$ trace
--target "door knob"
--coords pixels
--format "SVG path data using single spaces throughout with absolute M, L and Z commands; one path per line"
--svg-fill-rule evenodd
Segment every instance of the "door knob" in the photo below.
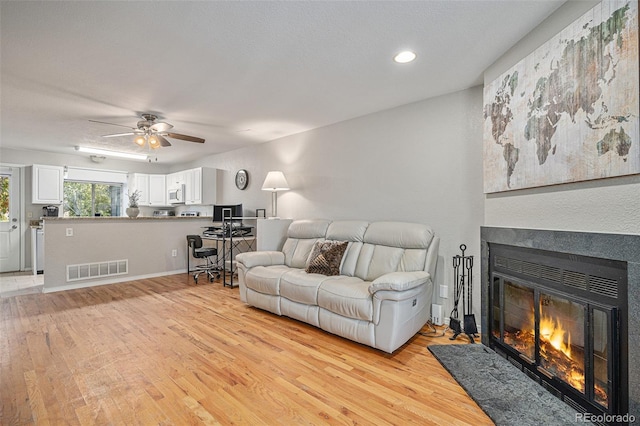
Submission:
M 16 222 L 19 220 L 16 218 L 12 218 L 12 222 Z
M 13 229 L 17 229 L 17 225 L 13 225 L 12 228 Z

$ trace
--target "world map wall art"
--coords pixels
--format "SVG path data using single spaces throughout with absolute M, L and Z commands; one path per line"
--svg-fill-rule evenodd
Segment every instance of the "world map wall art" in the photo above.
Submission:
M 484 88 L 484 192 L 489 193 L 634 174 L 640 173 L 640 93 L 638 19 L 638 1 L 605 1 L 599 4 Z

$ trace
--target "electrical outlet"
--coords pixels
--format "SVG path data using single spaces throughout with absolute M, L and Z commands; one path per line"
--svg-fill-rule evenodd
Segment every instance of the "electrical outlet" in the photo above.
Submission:
M 73 228 L 66 228 L 66 236 L 68 237 L 72 237 L 73 235 Z
M 442 325 L 443 323 L 442 305 L 436 304 L 432 304 L 432 310 L 431 319 L 433 324 L 438 325 Z
M 448 298 L 448 286 L 446 285 L 440 285 L 440 297 L 445 299 Z
M 171 253 L 172 257 L 177 257 L 177 249 L 173 249 Z

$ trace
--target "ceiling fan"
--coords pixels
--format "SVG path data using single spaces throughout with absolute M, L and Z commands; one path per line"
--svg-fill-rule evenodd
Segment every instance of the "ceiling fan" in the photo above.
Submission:
M 109 123 L 95 120 L 88 120 L 92 122 L 130 128 L 132 132 L 119 133 L 103 135 L 103 137 L 135 136 L 134 142 L 141 147 L 148 143 L 150 148 L 159 148 L 160 146 L 167 147 L 172 145 L 165 137 L 199 143 L 204 143 L 205 139 L 182 134 L 169 132 L 174 126 L 168 123 L 160 121 L 155 121 L 159 118 L 153 114 L 146 113 L 141 115 L 142 120 L 137 122 L 136 127 L 132 127 L 113 123 Z

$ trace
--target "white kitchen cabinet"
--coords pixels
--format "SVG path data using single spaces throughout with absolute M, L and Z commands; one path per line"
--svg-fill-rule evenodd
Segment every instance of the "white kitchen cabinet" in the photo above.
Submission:
M 166 193 L 166 175 L 152 174 L 151 175 L 147 174 L 135 173 L 133 177 L 132 187 L 130 193 L 137 190 L 140 191 L 139 206 L 167 206 Z
M 149 175 L 149 205 L 154 206 L 163 206 L 167 205 L 166 176 L 164 175 Z
M 201 204 L 198 202 L 196 202 L 195 179 L 194 174 L 191 169 L 184 172 L 184 178 L 185 204 L 193 205 L 194 204 Z
M 130 181 L 131 192 L 138 190 L 142 193 L 139 202 L 139 206 L 165 206 L 170 205 L 167 199 L 167 193 L 168 189 L 184 184 L 185 196 L 185 204 L 191 205 L 210 204 L 216 204 L 217 169 L 204 167 L 187 170 L 173 173 L 165 175 L 134 173 Z
M 130 193 L 137 191 L 141 192 L 140 193 L 139 201 L 138 202 L 139 206 L 149 206 L 149 175 L 145 174 L 135 173 L 133 176 L 133 180 L 132 187 Z
M 202 167 L 184 171 L 185 193 L 185 204 L 189 205 L 212 204 L 216 204 L 217 169 L 204 167 Z
M 181 172 L 176 172 L 166 175 L 166 186 L 167 188 L 178 187 L 181 185 L 186 183 L 185 180 L 185 175 L 184 171 L 179 171 Z
M 62 204 L 63 197 L 64 167 L 60 166 L 41 165 L 35 164 L 32 167 L 32 204 Z

